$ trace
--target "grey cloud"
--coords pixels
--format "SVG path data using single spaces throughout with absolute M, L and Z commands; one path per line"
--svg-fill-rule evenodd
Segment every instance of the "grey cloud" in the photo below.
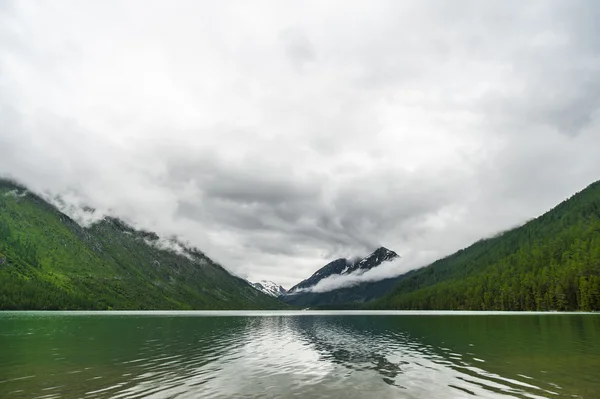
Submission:
M 194 175 L 194 183 L 201 194 L 196 202 L 180 202 L 177 211 L 177 217 L 191 218 L 203 223 L 209 222 L 237 230 L 242 235 L 261 235 L 263 239 L 244 246 L 253 245 L 268 253 L 293 255 L 298 253 L 296 245 L 320 247 L 324 242 L 330 247 L 329 256 L 339 253 L 354 255 L 358 252 L 364 252 L 381 245 L 381 231 L 387 231 L 403 225 L 408 231 L 400 236 L 408 240 L 425 228 L 418 223 L 448 205 L 452 198 L 453 185 L 449 184 L 445 190 L 440 184 L 434 185 L 408 173 L 386 172 L 379 175 L 370 175 L 362 180 L 354 180 L 346 186 L 342 185 L 335 187 L 335 194 L 328 200 L 326 191 L 327 187 L 318 180 L 307 182 L 291 179 L 292 174 L 276 170 L 264 170 L 260 173 L 254 173 L 246 164 L 240 164 L 237 168 L 213 158 L 194 167 L 192 162 L 184 163 L 187 167 L 172 174 L 168 181 L 172 182 L 176 179 L 187 180 Z M 180 154 L 178 162 L 185 160 Z
M 578 134 L 592 123 L 594 116 L 600 109 L 600 45 L 593 52 L 595 53 L 574 55 L 567 52 L 559 52 L 553 56 L 531 57 L 515 71 L 530 82 L 526 88 L 517 88 L 518 92 L 508 89 L 507 92 L 490 93 L 482 103 L 486 106 L 486 112 L 517 128 L 529 128 L 536 125 L 547 125 L 555 128 L 564 134 L 573 136 Z M 541 69 L 538 65 L 544 65 L 546 69 Z
M 279 39 L 284 43 L 286 53 L 294 67 L 301 71 L 305 64 L 315 59 L 315 51 L 312 44 L 301 30 L 296 28 L 288 28 L 283 30 L 279 34 Z
M 7 13 L 12 10 L 12 9 L 14 6 L 13 1 L 11 0 L 7 0 L 0 3 L 0 13 Z
M 0 175 L 10 175 L 34 189 L 63 195 L 72 206 L 88 205 L 165 236 L 177 234 L 235 272 L 255 280 L 270 279 L 290 287 L 333 258 L 367 253 L 382 244 L 398 252 L 414 268 L 537 215 L 600 177 L 599 136 L 600 57 L 597 1 L 533 1 L 517 5 L 505 2 L 342 2 L 323 7 L 321 2 L 302 4 L 274 2 L 264 9 L 242 3 L 231 6 L 185 2 L 173 9 L 156 0 L 150 8 L 137 3 L 16 3 L 0 11 L 0 125 Z M 129 23 L 133 14 L 142 21 L 136 30 Z
M 507 86 L 496 93 L 490 93 L 486 101 L 490 101 L 490 107 L 486 111 L 498 112 L 500 117 L 507 119 L 518 127 L 529 128 L 534 125 L 549 125 L 568 135 L 576 135 L 591 123 L 594 115 L 600 108 L 600 29 L 596 23 L 600 10 L 597 3 L 592 1 L 582 1 L 573 3 L 552 2 L 552 7 L 542 3 L 541 17 L 532 12 L 526 21 L 536 23 L 516 37 L 522 40 L 514 47 L 510 65 L 511 76 Z

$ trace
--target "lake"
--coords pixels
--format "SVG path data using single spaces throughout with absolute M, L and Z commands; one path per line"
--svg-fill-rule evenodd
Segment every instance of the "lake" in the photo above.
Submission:
M 288 398 L 472 398 L 600 398 L 600 314 L 433 312 L 307 312 L 0 312 L 0 398 Z

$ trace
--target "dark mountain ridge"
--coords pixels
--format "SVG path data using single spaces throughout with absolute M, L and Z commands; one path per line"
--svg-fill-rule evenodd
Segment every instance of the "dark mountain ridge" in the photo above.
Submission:
M 0 309 L 273 309 L 285 307 L 283 303 L 256 290 L 244 280 L 234 276 L 199 250 L 183 243 L 174 238 L 163 240 L 155 233 L 135 229 L 117 218 L 107 217 L 88 227 L 83 227 L 51 204 L 12 181 L 0 179 Z
M 375 299 L 383 295 L 394 287 L 397 278 L 390 278 L 372 282 L 359 283 L 350 287 L 345 287 L 325 292 L 311 292 L 310 288 L 314 287 L 322 280 L 332 276 L 342 276 L 362 274 L 386 262 L 399 258 L 395 252 L 381 246 L 371 254 L 365 257 L 352 260 L 342 258 L 332 261 L 320 269 L 307 279 L 292 287 L 282 299 L 291 305 L 306 307 L 343 305 L 347 304 L 364 302 Z
M 385 262 L 399 257 L 396 253 L 384 247 L 380 247 L 371 254 L 364 258 L 357 258 L 351 259 L 341 258 L 333 261 L 324 266 L 307 279 L 299 283 L 288 290 L 289 295 L 300 290 L 315 286 L 320 281 L 333 275 L 346 275 L 360 271 L 364 272 Z

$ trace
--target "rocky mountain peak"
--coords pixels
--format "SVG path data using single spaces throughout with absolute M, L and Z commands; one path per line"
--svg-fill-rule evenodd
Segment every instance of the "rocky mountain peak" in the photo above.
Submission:
M 258 290 L 268 295 L 275 297 L 283 296 L 287 293 L 286 289 L 274 282 L 265 280 L 261 280 L 261 281 L 253 283 L 249 281 L 249 284 Z
M 371 269 L 383 263 L 400 257 L 398 254 L 384 247 L 380 247 L 372 253 L 366 257 L 356 263 L 352 266 L 347 269 L 344 274 L 348 274 L 353 273 L 359 270 L 363 271 L 363 272 Z
M 347 275 L 355 272 L 361 274 L 387 261 L 399 258 L 397 253 L 384 247 L 380 247 L 365 258 L 356 258 L 352 260 L 341 258 L 333 261 L 323 267 L 316 272 L 309 278 L 301 282 L 289 290 L 288 294 L 295 294 L 313 286 L 323 279 L 335 275 Z

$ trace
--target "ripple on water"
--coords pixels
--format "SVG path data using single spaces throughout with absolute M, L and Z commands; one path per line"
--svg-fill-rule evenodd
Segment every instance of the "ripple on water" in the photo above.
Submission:
M 332 315 L 300 317 L 286 316 L 254 317 L 161 317 L 68 318 L 58 325 L 38 324 L 40 334 L 26 335 L 0 330 L 0 337 L 22 350 L 0 365 L 7 378 L 0 381 L 0 397 L 8 393 L 15 398 L 169 398 L 288 397 L 296 395 L 306 398 L 341 397 L 345 399 L 369 397 L 386 398 L 441 398 L 475 396 L 485 398 L 533 398 L 588 397 L 600 387 L 590 374 L 578 375 L 571 372 L 573 365 L 582 364 L 591 371 L 600 366 L 600 354 L 589 346 L 599 338 L 598 324 L 584 325 L 585 332 L 581 333 L 568 323 L 544 320 L 531 321 L 533 328 L 524 327 L 525 320 L 495 320 L 434 316 L 421 317 L 367 316 L 341 317 Z M 558 342 L 575 354 L 570 357 L 552 350 Z M 22 361 L 21 356 L 34 348 L 37 357 Z

